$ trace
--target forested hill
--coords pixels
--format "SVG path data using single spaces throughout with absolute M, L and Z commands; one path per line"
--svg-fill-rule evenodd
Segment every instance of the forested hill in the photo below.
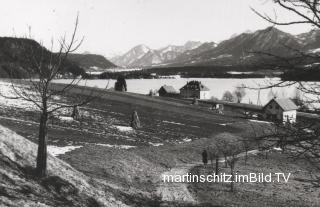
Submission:
M 94 54 L 80 54 L 72 53 L 74 54 L 69 54 L 68 59 L 78 64 L 78 65 L 86 70 L 100 70 L 117 67 L 116 65 L 104 57 L 105 56 Z
M 0 78 L 7 78 L 11 76 L 13 78 L 24 78 L 28 77 L 30 69 L 35 68 L 35 62 L 39 62 L 40 59 L 43 58 L 43 62 L 49 63 L 51 55 L 52 55 L 50 51 L 43 47 L 37 42 L 35 40 L 24 38 L 0 37 Z M 71 73 L 74 75 L 79 75 L 84 74 L 85 71 L 75 63 L 71 61 L 67 60 L 63 64 L 63 73 Z M 56 57 L 55 53 L 52 57 Z

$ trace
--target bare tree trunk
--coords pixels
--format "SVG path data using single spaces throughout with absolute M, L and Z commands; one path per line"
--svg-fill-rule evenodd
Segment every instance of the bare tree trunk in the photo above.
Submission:
M 40 177 L 44 177 L 46 176 L 47 164 L 47 129 L 48 115 L 46 111 L 43 111 L 41 114 L 39 130 L 38 149 L 37 158 L 37 162 L 36 171 L 38 176 Z
M 265 150 L 265 159 L 268 159 L 268 150 Z
M 136 110 L 133 111 L 135 112 L 133 112 L 131 121 L 130 125 L 133 129 L 137 129 L 140 128 L 141 124 L 140 126 L 140 122 L 138 114 Z
M 219 159 L 217 156 L 216 160 L 215 173 L 217 175 L 218 175 L 219 167 Z
M 231 189 L 230 189 L 232 193 L 234 190 L 234 163 L 232 163 L 230 164 L 231 174 Z
M 245 166 L 247 164 L 248 152 L 248 150 L 246 148 L 245 155 Z
M 227 156 L 225 154 L 224 158 L 225 160 L 225 167 L 227 167 Z

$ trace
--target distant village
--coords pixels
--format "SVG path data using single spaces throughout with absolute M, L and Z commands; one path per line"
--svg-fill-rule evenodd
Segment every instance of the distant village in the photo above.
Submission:
M 179 98 L 184 99 L 191 99 L 193 104 L 198 104 L 209 105 L 211 110 L 219 114 L 223 114 L 227 112 L 237 113 L 243 115 L 248 118 L 286 124 L 292 124 L 296 123 L 297 119 L 304 121 L 310 119 L 319 119 L 319 115 L 308 113 L 298 112 L 299 107 L 289 98 L 278 98 L 274 97 L 266 104 L 264 106 L 260 105 L 250 104 L 246 103 L 234 102 L 224 100 L 212 99 L 210 95 L 210 89 L 203 84 L 199 81 L 188 81 L 178 92 L 173 86 L 163 85 L 157 92 L 149 95 L 157 95 L 161 97 Z

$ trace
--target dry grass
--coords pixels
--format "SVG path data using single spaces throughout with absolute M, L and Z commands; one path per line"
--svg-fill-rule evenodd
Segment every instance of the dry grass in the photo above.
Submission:
M 243 160 L 240 161 L 236 167 L 237 174 L 262 173 L 276 173 L 280 172 L 292 174 L 288 183 L 280 182 L 264 183 L 235 183 L 235 192 L 230 192 L 230 183 L 196 183 L 190 184 L 190 188 L 199 201 L 210 203 L 214 205 L 229 206 L 320 206 L 320 191 L 319 187 L 314 186 L 310 181 L 314 179 L 311 175 L 319 175 L 320 173 L 316 171 L 314 167 L 302 160 L 290 160 L 287 155 L 276 152 L 270 153 L 268 160 L 262 155 L 250 157 L 250 158 L 246 166 Z M 204 170 L 203 167 L 198 166 L 190 171 L 194 174 L 203 174 L 212 173 L 212 171 Z M 230 173 L 230 168 L 222 168 L 222 172 Z

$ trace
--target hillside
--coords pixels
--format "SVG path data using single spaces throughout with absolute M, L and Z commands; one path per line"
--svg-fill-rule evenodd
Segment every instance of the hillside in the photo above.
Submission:
M 36 158 L 37 146 L 32 142 L 1 126 L 0 127 L 0 163 L 1 167 L 0 172 L 0 206 L 14 206 L 19 207 L 23 206 L 44 207 L 53 206 L 51 207 L 62 206 L 96 207 L 103 206 L 126 206 L 122 202 L 115 199 L 111 189 L 101 186 L 94 180 L 75 170 L 71 166 L 49 154 L 48 159 L 48 177 L 38 180 L 33 177 L 32 173 Z
M 23 38 L 4 37 L 0 37 L 0 77 L 3 78 L 13 77 L 14 78 L 24 78 L 29 76 L 30 72 L 28 70 L 35 68 L 35 64 L 43 58 L 44 62 L 49 62 L 51 54 L 47 49 L 43 47 L 37 42 L 35 40 Z M 79 75 L 84 73 L 84 70 L 76 64 L 69 61 L 65 61 L 63 67 L 64 73 L 71 73 L 75 75 Z
M 116 65 L 110 61 L 105 58 L 104 56 L 95 54 L 81 54 L 71 53 L 73 54 L 69 54 L 68 59 L 74 62 L 86 70 L 94 71 L 97 70 L 101 70 L 105 69 L 112 68 L 116 67 Z
M 198 52 L 198 48 L 194 50 L 188 51 L 189 55 L 185 58 L 180 56 L 178 60 L 174 60 L 175 63 L 179 65 L 230 65 L 249 64 L 260 60 L 260 55 L 255 52 L 260 52 L 269 53 L 282 56 L 289 56 L 294 54 L 293 50 L 288 48 L 300 49 L 304 48 L 298 38 L 290 34 L 284 32 L 273 27 L 269 27 L 262 30 L 258 30 L 252 33 L 243 33 L 239 35 L 234 36 L 227 40 L 223 41 L 216 46 L 212 48 L 208 47 L 202 51 Z M 201 48 L 202 46 L 198 47 Z
M 120 66 L 129 66 L 134 64 L 134 60 L 135 61 L 141 58 L 151 50 L 150 48 L 145 45 L 141 44 L 142 45 L 138 45 L 131 49 L 129 51 L 122 55 L 111 58 L 111 61 Z

